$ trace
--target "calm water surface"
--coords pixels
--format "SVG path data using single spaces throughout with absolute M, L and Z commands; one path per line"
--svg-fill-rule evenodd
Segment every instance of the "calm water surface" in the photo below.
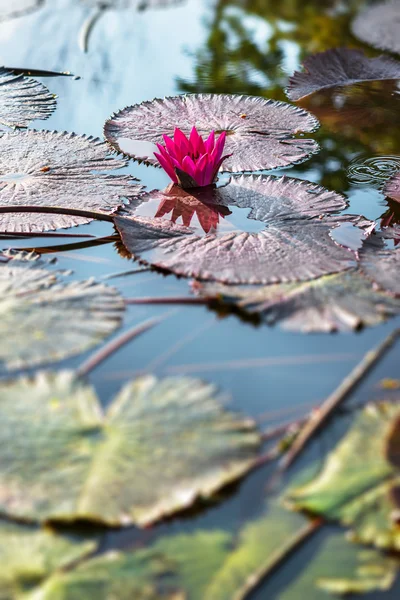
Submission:
M 140 11 L 107 11 L 94 26 L 87 55 L 78 48 L 78 33 L 90 10 L 71 0 L 49 0 L 42 9 L 25 17 L 0 24 L 0 62 L 8 66 L 71 71 L 82 79 L 60 78 L 45 79 L 46 85 L 59 96 L 58 109 L 47 122 L 36 122 L 37 129 L 56 129 L 101 136 L 104 121 L 115 111 L 127 105 L 185 91 L 254 94 L 283 100 L 287 77 L 306 54 L 345 44 L 361 47 L 350 35 L 348 25 L 352 13 L 361 2 L 286 0 L 231 1 L 189 0 L 169 9 Z M 297 416 L 323 400 L 369 349 L 385 337 L 400 320 L 357 333 L 330 335 L 307 335 L 287 333 L 277 328 L 255 327 L 232 316 L 223 319 L 203 307 L 130 306 L 123 326 L 127 328 L 153 315 L 165 315 L 163 323 L 122 349 L 90 376 L 104 404 L 109 401 L 122 384 L 137 373 L 150 371 L 160 375 L 187 373 L 214 382 L 231 395 L 231 407 L 261 420 L 265 427 L 281 421 L 280 411 L 298 406 Z M 346 194 L 350 202 L 347 212 L 361 214 L 370 219 L 377 219 L 387 211 L 387 204 L 379 189 L 379 180 L 400 153 L 399 122 L 399 90 L 392 82 L 359 85 L 318 94 L 300 104 L 315 113 L 323 125 L 315 135 L 322 151 L 303 164 L 282 173 L 309 180 Z M 186 518 L 178 518 L 144 533 L 131 530 L 106 534 L 103 547 L 132 547 L 165 532 L 220 527 L 237 529 L 246 521 L 259 515 L 265 504 L 265 481 L 270 469 L 264 468 L 227 493 L 225 500 Z M 65 246 L 56 251 L 59 267 L 72 268 L 76 278 L 98 277 L 131 268 L 133 263 L 121 256 L 113 243 L 93 247 Z M 188 282 L 146 272 L 111 281 L 125 297 L 187 295 Z M 298 575 L 328 532 L 328 527 L 286 564 L 253 598 L 259 599 L 279 598 L 283 585 Z M 399 377 L 399 350 L 392 351 L 365 381 L 352 401 L 379 399 L 378 381 L 384 377 Z M 322 461 L 327 449 L 339 439 L 349 421 L 339 416 L 303 457 L 300 466 L 315 458 Z M 166 187 L 169 178 L 160 170 L 132 164 L 125 170 L 140 178 L 148 190 Z M 58 244 L 57 239 L 3 240 L 3 246 L 38 248 Z M 246 211 L 236 211 L 224 217 L 223 230 L 248 228 Z M 94 223 L 80 227 L 79 232 L 106 236 L 112 234 L 111 225 Z M 85 356 L 63 362 L 60 367 L 77 367 Z M 381 597 L 399 598 L 400 585 Z M 191 224 L 201 228 L 196 217 Z

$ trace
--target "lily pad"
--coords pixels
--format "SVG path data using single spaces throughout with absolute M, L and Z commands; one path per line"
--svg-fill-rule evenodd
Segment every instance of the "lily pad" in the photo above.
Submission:
M 399 508 L 392 492 L 398 488 L 400 481 L 399 465 L 392 462 L 392 456 L 389 451 L 394 445 L 393 436 L 397 439 L 396 443 L 398 448 L 400 407 L 398 403 L 382 403 L 366 407 L 359 416 L 351 429 L 328 457 L 320 474 L 308 484 L 292 490 L 289 495 L 289 501 L 296 510 L 304 510 L 319 514 L 331 520 L 339 520 L 342 524 L 352 528 L 352 537 L 356 541 L 386 549 L 400 550 L 400 532 L 396 516 Z
M 359 548 L 351 543 L 341 534 L 334 534 L 326 538 L 319 547 L 316 554 L 295 581 L 282 591 L 280 595 L 280 600 L 297 600 L 305 598 L 309 600 L 326 600 L 328 593 L 343 596 L 351 594 L 362 594 L 377 591 L 386 591 L 391 588 L 397 575 L 398 565 L 396 560 L 386 556 L 374 549 Z
M 125 166 L 127 161 L 109 157 L 108 146 L 99 140 L 91 137 L 77 135 L 73 133 L 30 130 L 16 133 L 6 133 L 0 136 L 0 206 L 36 205 L 75 208 L 106 212 L 114 211 L 121 203 L 121 198 L 133 196 L 142 188 L 132 183 L 137 180 L 128 175 L 103 174 Z M 17 214 L 0 215 L 0 231 L 39 232 L 74 226 L 91 221 L 80 217 L 31 213 Z
M 232 178 L 226 186 L 199 193 L 198 198 L 209 205 L 250 209 L 248 217 L 251 221 L 259 221 L 266 226 L 260 233 L 232 232 L 222 235 L 214 233 L 201 237 L 189 228 L 162 219 L 137 216 L 139 203 L 156 199 L 162 202 L 175 196 L 174 188 L 141 196 L 139 200 L 121 208 L 115 219 L 115 224 L 127 249 L 142 261 L 183 276 L 222 281 L 228 283 L 262 283 L 285 282 L 311 279 L 325 274 L 347 270 L 354 264 L 355 256 L 351 251 L 334 243 L 329 234 L 332 229 L 345 222 L 356 223 L 361 219 L 350 215 L 338 216 L 331 214 L 346 207 L 345 197 L 312 183 L 286 177 L 276 178 L 269 176 L 244 175 Z
M 0 460 L 0 512 L 15 517 L 37 521 L 55 520 L 59 521 L 90 520 L 113 526 L 136 524 L 143 526 L 190 506 L 200 497 L 209 497 L 224 485 L 243 476 L 256 464 L 260 438 L 253 422 L 223 410 L 217 401 L 214 387 L 190 378 L 173 378 L 158 380 L 151 376 L 139 378 L 125 386 L 104 415 L 93 389 L 69 371 L 56 374 L 40 373 L 32 380 L 23 378 L 0 385 L 0 392 L 3 426 L 0 432 L 0 444 L 3 450 Z
M 50 575 L 58 569 L 69 567 L 79 559 L 86 557 L 95 550 L 97 545 L 95 541 L 87 540 L 78 537 L 59 535 L 49 529 L 40 529 L 4 522 L 0 522 L 0 600 L 19 600 L 39 585 Z
M 14 259 L 7 263 L 0 263 L 0 334 L 3 340 L 12 340 L 12 343 L 5 343 L 0 345 L 0 372 L 12 369 L 31 367 L 57 361 L 82 352 L 98 344 L 115 331 L 120 324 L 124 313 L 124 302 L 116 290 L 103 284 L 96 283 L 92 280 L 68 283 L 60 281 L 60 275 L 45 269 L 42 261 L 21 259 Z
M 308 112 L 292 105 L 259 97 L 236 95 L 212 94 L 191 94 L 187 95 L 159 99 L 125 108 L 114 115 L 106 122 L 104 132 L 106 138 L 118 151 L 149 164 L 157 164 L 152 151 L 142 144 L 136 149 L 132 148 L 132 142 L 150 142 L 154 144 L 163 142 L 162 134 L 173 135 L 176 126 L 187 135 L 195 125 L 200 135 L 207 136 L 213 129 L 216 133 L 227 132 L 225 154 L 233 154 L 223 162 L 222 170 L 232 172 L 252 171 L 278 168 L 303 161 L 318 150 L 317 142 L 309 139 L 292 137 L 301 132 L 312 132 L 318 127 L 318 121 Z
M 223 301 L 229 303 L 246 312 L 260 315 L 264 322 L 269 325 L 277 324 L 289 331 L 318 332 L 350 331 L 366 326 L 374 326 L 380 324 L 390 317 L 400 315 L 400 301 L 374 289 L 370 282 L 356 270 L 352 269 L 346 272 L 327 276 L 309 282 L 264 286 L 230 286 L 214 283 L 195 284 L 196 293 L 208 297 L 218 297 Z
M 56 105 L 55 98 L 43 84 L 33 79 L 20 74 L 15 74 L 9 71 L 5 67 L 0 67 L 0 122 L 5 125 L 12 127 L 27 127 L 32 120 L 39 119 L 47 119 L 55 109 Z
M 352 30 L 355 36 L 367 44 L 377 48 L 393 52 L 400 53 L 399 21 L 400 19 L 400 3 L 396 0 L 387 0 L 385 1 L 376 3 L 363 9 L 353 22 L 352 26 Z
M 360 263 L 363 273 L 381 289 L 395 296 L 400 296 L 400 279 L 399 275 L 400 267 L 400 246 L 393 249 L 383 249 L 382 242 L 386 239 L 392 239 L 396 241 L 400 238 L 400 226 L 396 225 L 393 227 L 389 227 L 383 231 L 376 234 L 366 243 L 360 255 Z
M 0 21 L 7 20 L 11 18 L 18 17 L 33 11 L 40 7 L 43 4 L 44 0 L 14 0 L 11 2 L 8 0 L 0 0 Z
M 400 171 L 398 171 L 386 184 L 384 188 L 384 192 L 387 196 L 396 201 L 400 203 Z
M 344 48 L 334 48 L 308 57 L 303 61 L 304 72 L 295 72 L 290 79 L 287 94 L 292 101 L 296 101 L 308 96 L 320 90 L 338 86 L 345 86 L 366 81 L 387 80 L 400 79 L 400 62 L 385 56 L 369 58 L 360 50 Z

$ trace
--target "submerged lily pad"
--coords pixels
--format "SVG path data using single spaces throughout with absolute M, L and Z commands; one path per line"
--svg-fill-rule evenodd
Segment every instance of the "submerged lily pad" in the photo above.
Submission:
M 109 157 L 108 146 L 98 139 L 77 135 L 73 133 L 30 130 L 16 133 L 6 133 L 0 136 L 0 206 L 12 206 L 25 205 L 66 207 L 106 212 L 114 211 L 121 203 L 121 198 L 136 195 L 141 187 L 132 183 L 137 180 L 128 175 L 104 174 L 104 171 L 111 171 L 125 166 L 127 161 Z M 37 232 L 68 227 L 88 222 L 90 220 L 72 216 L 29 213 L 0 215 L 0 231 Z
M 400 315 L 400 301 L 374 289 L 370 282 L 356 270 L 354 269 L 346 272 L 327 276 L 309 282 L 263 286 L 231 286 L 214 283 L 195 284 L 196 293 L 209 297 L 218 297 L 225 302 L 230 303 L 242 310 L 260 315 L 265 323 L 271 325 L 278 324 L 286 330 L 306 332 L 322 332 L 347 331 L 380 324 L 390 317 Z
M 40 373 L 32 380 L 22 378 L 0 386 L 0 400 L 3 424 L 0 433 L 0 444 L 3 450 L 0 460 L 0 512 L 15 517 L 40 521 L 53 520 L 70 521 L 82 519 L 96 521 L 115 526 L 134 524 L 143 526 L 190 506 L 200 497 L 209 497 L 218 489 L 246 474 L 256 463 L 260 437 L 253 422 L 223 410 L 215 398 L 215 387 L 190 378 L 173 378 L 158 380 L 150 376 L 140 378 L 126 385 L 104 415 L 93 389 L 68 371 L 55 374 Z
M 383 191 L 387 196 L 396 201 L 400 203 L 400 171 L 398 171 L 386 184 Z
M 367 406 L 361 413 L 353 426 L 336 448 L 329 455 L 320 474 L 310 482 L 290 492 L 289 500 L 296 510 L 305 510 L 322 515 L 331 520 L 339 520 L 342 524 L 352 528 L 353 539 L 362 543 L 374 545 L 380 548 L 400 550 L 400 530 L 398 524 L 398 504 L 393 493 L 400 485 L 400 473 L 398 459 L 392 463 L 393 447 L 399 448 L 399 426 L 400 408 L 397 402 Z
M 60 282 L 57 274 L 45 269 L 39 260 L 13 260 L 8 263 L 0 263 L 0 334 L 3 340 L 12 340 L 12 343 L 0 344 L 0 372 L 18 368 L 25 368 L 57 361 L 82 352 L 98 344 L 115 331 L 120 324 L 124 313 L 124 302 L 116 290 L 103 284 L 96 283 L 92 280 L 68 283 Z
M 43 84 L 33 79 L 20 74 L 15 74 L 0 66 L 0 122 L 5 125 L 12 127 L 27 127 L 32 120 L 39 119 L 47 119 L 55 109 L 56 103 L 55 98 Z
M 378 591 L 385 591 L 391 589 L 397 574 L 398 564 L 395 559 L 388 557 L 374 549 L 359 548 L 348 541 L 343 534 L 333 534 L 324 540 L 307 566 L 302 571 L 298 578 L 280 593 L 280 600 L 298 600 L 307 598 L 307 600 L 327 600 L 327 593 L 343 596 L 351 594 L 363 594 Z
M 150 164 L 157 164 L 152 151 L 142 146 L 136 150 L 131 148 L 132 142 L 150 142 L 154 144 L 163 142 L 162 134 L 173 135 L 176 126 L 187 135 L 195 125 L 200 135 L 206 136 L 213 130 L 219 133 L 225 131 L 227 135 L 224 153 L 233 155 L 223 162 L 222 170 L 232 172 L 252 171 L 278 168 L 303 161 L 318 150 L 317 142 L 309 139 L 292 137 L 297 133 L 315 131 L 319 122 L 308 112 L 292 105 L 259 97 L 235 95 L 211 94 L 194 94 L 160 99 L 125 108 L 111 117 L 106 123 L 104 131 L 106 139 L 120 152 Z
M 214 233 L 201 237 L 188 228 L 162 219 L 137 216 L 138 205 L 154 198 L 163 201 L 175 196 L 174 188 L 142 196 L 130 205 L 122 207 L 115 219 L 115 224 L 127 249 L 142 261 L 184 276 L 215 280 L 230 283 L 261 283 L 284 282 L 312 279 L 321 275 L 348 269 L 354 264 L 355 257 L 351 251 L 334 243 L 329 234 L 330 230 L 345 222 L 357 223 L 361 218 L 349 215 L 337 216 L 331 214 L 346 207 L 345 197 L 312 183 L 285 177 L 244 175 L 232 178 L 226 186 L 201 192 L 198 198 L 209 205 L 251 209 L 248 218 L 265 224 L 265 229 L 259 233 L 231 232 L 221 235 Z
M 366 243 L 360 255 L 360 262 L 363 273 L 381 289 L 396 296 L 400 296 L 400 247 L 392 249 L 384 249 L 383 244 L 385 239 L 399 240 L 400 236 L 400 226 L 396 225 L 393 227 L 389 227 L 383 231 L 376 234 Z
M 43 4 L 44 0 L 12 0 L 12 2 L 9 0 L 0 0 L 0 21 L 6 20 L 11 18 L 18 17 L 33 11 L 40 7 Z
M 78 560 L 87 556 L 96 549 L 96 542 L 72 536 L 59 535 L 48 529 L 44 530 L 5 522 L 0 522 L 0 600 L 19 600 L 26 597 L 26 593 L 30 598 L 30 591 L 38 586 L 49 576 L 58 569 L 69 567 Z
M 400 4 L 397 0 L 387 0 L 385 1 L 376 3 L 363 9 L 353 22 L 352 26 L 352 30 L 355 36 L 367 44 L 377 48 L 393 52 L 400 53 L 400 38 L 399 34 Z
M 344 48 L 335 48 L 308 57 L 303 61 L 304 72 L 295 72 L 290 79 L 287 95 L 293 102 L 321 90 L 337 86 L 344 86 L 366 81 L 400 79 L 400 62 L 385 56 L 369 58 L 360 50 Z

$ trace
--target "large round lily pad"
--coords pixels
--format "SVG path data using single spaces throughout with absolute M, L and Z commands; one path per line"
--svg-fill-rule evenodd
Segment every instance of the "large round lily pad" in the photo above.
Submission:
M 12 0 L 12 2 L 9 0 L 0 0 L 0 21 L 6 20 L 12 18 L 24 15 L 38 8 L 43 4 L 44 0 Z
M 387 447 L 393 448 L 393 435 L 396 435 L 396 446 L 399 447 L 399 404 L 395 402 L 369 406 L 364 409 L 348 433 L 328 457 L 323 469 L 317 477 L 308 483 L 290 492 L 289 499 L 294 508 L 320 514 L 329 519 L 338 520 L 343 524 L 352 528 L 354 540 L 382 548 L 400 550 L 400 532 L 396 517 L 399 507 L 394 493 L 400 483 L 400 474 L 398 460 L 393 464 Z
M 396 0 L 387 0 L 375 3 L 363 9 L 353 22 L 352 26 L 352 30 L 355 36 L 367 44 L 377 48 L 393 52 L 400 53 L 400 39 L 399 32 L 400 10 L 400 3 Z
M 40 373 L 32 380 L 23 378 L 0 385 L 0 401 L 3 425 L 0 431 L 0 444 L 3 449 L 0 459 L 0 512 L 15 517 L 40 521 L 53 520 L 70 521 L 84 519 L 116 526 L 135 524 L 143 526 L 192 505 L 198 497 L 209 497 L 218 489 L 244 475 L 256 462 L 260 439 L 253 422 L 223 410 L 216 399 L 214 387 L 189 378 L 173 378 L 158 380 L 150 376 L 140 378 L 124 387 L 104 415 L 93 389 L 68 371 L 56 374 Z
M 55 109 L 56 105 L 55 98 L 43 84 L 33 79 L 20 74 L 15 74 L 9 71 L 5 67 L 0 67 L 0 122 L 11 127 L 27 127 L 32 120 L 39 119 L 47 119 Z
M 121 198 L 134 196 L 142 187 L 134 184 L 135 179 L 128 175 L 103 174 L 126 165 L 126 161 L 109 157 L 108 146 L 98 139 L 64 132 L 38 131 L 24 131 L 16 133 L 6 133 L 0 136 L 0 206 L 16 206 L 20 205 L 51 206 L 74 208 L 105 212 L 111 212 L 121 204 Z M 39 232 L 77 225 L 89 221 L 80 217 L 31 213 L 17 214 L 0 215 L 0 231 Z
M 213 233 L 200 237 L 191 229 L 159 218 L 137 217 L 138 203 L 156 199 L 163 202 L 179 195 L 180 202 L 185 201 L 182 192 L 173 187 L 161 192 L 154 192 L 121 209 L 114 221 L 126 247 L 136 258 L 179 275 L 232 283 L 262 283 L 285 282 L 311 279 L 329 273 L 343 271 L 354 265 L 355 256 L 351 251 L 334 243 L 329 234 L 332 229 L 344 222 L 358 223 L 359 218 L 349 215 L 339 216 L 332 214 L 346 207 L 345 197 L 312 183 L 285 177 L 244 175 L 232 178 L 226 186 L 209 191 L 200 192 L 197 198 L 212 207 L 233 207 L 250 210 L 248 217 L 251 221 L 260 221 L 265 227 L 260 233 L 234 231 L 224 234 Z M 188 203 L 195 192 L 188 196 Z
M 375 290 L 369 280 L 353 269 L 347 272 L 327 276 L 307 282 L 264 286 L 231 286 L 214 283 L 195 283 L 196 293 L 208 297 L 216 297 L 246 312 L 259 315 L 265 323 L 271 325 L 278 324 L 286 330 L 306 332 L 322 332 L 347 331 L 380 324 L 389 318 L 400 314 L 400 300 Z
M 304 72 L 295 72 L 290 79 L 287 94 L 292 101 L 296 101 L 318 91 L 337 86 L 344 86 L 366 81 L 387 80 L 400 79 L 400 62 L 384 56 L 369 58 L 360 50 L 344 48 L 335 48 L 308 57 L 303 61 Z
M 124 313 L 124 302 L 116 290 L 105 285 L 89 281 L 66 283 L 59 281 L 60 276 L 44 268 L 42 262 L 35 260 L 19 260 L 15 259 L 7 263 L 0 263 L 0 334 L 3 340 L 12 340 L 12 343 L 4 343 L 0 345 L 0 372 L 12 369 L 30 367 L 57 361 L 84 351 L 98 344 L 115 331 L 120 324 Z
M 151 151 L 142 145 L 136 150 L 130 149 L 129 141 L 159 143 L 163 142 L 162 134 L 173 135 L 176 126 L 188 135 L 194 125 L 203 137 L 213 131 L 227 133 L 225 153 L 233 155 L 224 161 L 222 170 L 231 172 L 254 171 L 264 169 L 272 169 L 303 161 L 319 149 L 317 143 L 309 139 L 292 137 L 297 133 L 314 131 L 319 123 L 311 114 L 304 110 L 286 103 L 250 96 L 215 94 L 193 94 L 159 99 L 126 108 L 116 113 L 106 122 L 104 132 L 107 139 L 118 151 L 151 164 L 158 164 Z

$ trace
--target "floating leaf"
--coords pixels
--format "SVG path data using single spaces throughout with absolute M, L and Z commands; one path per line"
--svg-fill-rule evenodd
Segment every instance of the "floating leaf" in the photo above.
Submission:
M 358 548 L 347 541 L 342 534 L 333 534 L 323 541 L 316 554 L 294 582 L 282 591 L 280 595 L 280 600 L 297 600 L 305 598 L 309 600 L 326 600 L 327 593 L 343 595 L 388 590 L 392 587 L 397 574 L 398 564 L 396 560 L 388 557 L 373 549 Z
M 44 0 L 12 0 L 12 2 L 9 0 L 0 0 L 0 21 L 6 20 L 11 18 L 18 17 L 33 11 L 40 7 L 43 3 Z
M 224 130 L 227 134 L 225 153 L 233 155 L 224 161 L 222 170 L 232 172 L 253 171 L 265 169 L 272 169 L 303 161 L 318 150 L 318 145 L 313 140 L 293 137 L 297 133 L 315 131 L 319 122 L 307 111 L 285 103 L 251 96 L 212 94 L 194 94 L 160 99 L 125 108 L 111 117 L 106 123 L 104 132 L 107 139 L 117 150 L 132 157 L 150 164 L 157 164 L 152 151 L 140 145 L 136 148 L 132 141 L 139 142 L 163 143 L 162 134 L 173 135 L 176 126 L 188 135 L 194 125 L 201 136 L 206 136 L 213 130 L 220 134 Z
M 369 58 L 360 50 L 344 48 L 334 48 L 308 57 L 303 61 L 304 72 L 295 72 L 290 79 L 287 94 L 292 101 L 296 101 L 320 90 L 337 86 L 344 86 L 366 81 L 400 79 L 400 62 L 385 56 Z
M 57 361 L 82 352 L 100 343 L 120 325 L 124 310 L 124 304 L 116 289 L 91 281 L 60 283 L 56 274 L 43 268 L 41 261 L 13 259 L 10 263 L 0 263 L 0 334 L 3 340 L 12 340 L 12 343 L 0 344 L 0 372 L 11 369 L 30 367 Z
M 393 426 L 399 423 L 400 409 L 398 403 L 384 403 L 365 407 L 353 426 L 336 448 L 328 457 L 321 473 L 311 482 L 291 491 L 289 500 L 297 510 L 305 510 L 322 515 L 329 519 L 337 520 L 353 529 L 353 540 L 387 549 L 400 550 L 400 532 L 396 518 L 398 508 L 391 493 L 393 489 L 397 489 L 400 481 L 400 472 L 397 465 L 393 464 L 389 450 L 394 446 L 393 435 L 400 436 L 398 426 L 394 431 Z
M 214 233 L 201 237 L 188 228 L 160 219 L 137 216 L 138 203 L 156 199 L 160 201 L 171 199 L 175 192 L 169 188 L 163 192 L 154 192 L 121 209 L 115 219 L 115 224 L 127 249 L 137 258 L 144 262 L 172 271 L 176 274 L 203 279 L 213 279 L 230 283 L 270 283 L 312 279 L 324 274 L 346 270 L 354 264 L 354 253 L 334 243 L 329 234 L 330 230 L 344 222 L 357 222 L 360 218 L 349 215 L 335 216 L 330 214 L 347 206 L 344 197 L 312 183 L 285 177 L 244 175 L 232 178 L 226 186 L 205 192 L 205 200 L 201 192 L 198 198 L 209 205 L 250 209 L 249 219 L 265 223 L 265 229 L 259 233 L 231 232 L 220 236 Z
M 36 131 L 31 130 L 15 133 L 5 133 L 0 138 L 0 206 L 32 205 L 65 207 L 108 212 L 115 210 L 121 203 L 121 197 L 134 196 L 142 187 L 133 184 L 134 179 L 128 175 L 103 174 L 126 165 L 126 161 L 108 157 L 108 146 L 98 139 L 64 132 Z M 80 217 L 30 213 L 22 214 L 4 214 L 0 216 L 0 231 L 38 232 L 72 226 L 90 221 Z
M 0 461 L 0 512 L 16 517 L 42 521 L 88 519 L 111 525 L 148 524 L 193 504 L 198 497 L 209 497 L 218 489 L 242 476 L 255 465 L 260 439 L 253 422 L 224 411 L 216 400 L 214 387 L 192 379 L 182 378 L 158 380 L 153 377 L 144 377 L 126 385 L 104 415 L 92 388 L 67 371 L 57 374 L 38 374 L 33 380 L 21 379 L 0 386 L 0 392 L 3 426 L 0 432 L 0 445 L 3 449 Z
M 396 225 L 393 227 L 389 227 L 385 230 L 374 235 L 364 246 L 363 250 L 360 254 L 360 263 L 363 273 L 381 289 L 396 296 L 400 296 L 400 280 L 399 276 L 400 266 L 400 247 L 391 250 L 382 248 L 383 239 L 393 239 L 398 242 L 400 235 L 400 226 Z
M 47 119 L 52 113 L 56 106 L 56 102 L 55 98 L 43 84 L 31 78 L 25 76 L 21 74 L 17 75 L 9 71 L 3 67 L 0 67 L 0 122 L 11 127 L 27 127 L 32 120 L 39 119 Z
M 384 188 L 384 193 L 389 197 L 398 202 L 400 202 L 400 171 L 398 171 L 386 184 Z
M 225 302 L 232 303 L 238 308 L 247 312 L 259 314 L 268 325 L 279 324 L 286 330 L 307 332 L 328 332 L 353 330 L 361 327 L 378 325 L 390 317 L 400 314 L 400 301 L 387 295 L 374 290 L 369 281 L 354 269 L 345 273 L 330 275 L 309 282 L 264 286 L 229 286 L 215 283 L 195 284 L 196 292 L 207 297 L 219 297 Z
M 60 536 L 48 529 L 44 530 L 5 522 L 0 522 L 0 599 L 5 600 L 19 600 L 34 587 L 39 585 L 50 575 L 58 569 L 67 567 L 94 551 L 96 547 L 96 542 L 71 536 Z
M 398 27 L 400 16 L 400 3 L 396 0 L 387 0 L 385 1 L 376 3 L 371 6 L 366 7 L 356 18 L 353 22 L 352 29 L 354 35 L 362 41 L 373 47 L 393 52 L 400 53 L 400 40 Z

